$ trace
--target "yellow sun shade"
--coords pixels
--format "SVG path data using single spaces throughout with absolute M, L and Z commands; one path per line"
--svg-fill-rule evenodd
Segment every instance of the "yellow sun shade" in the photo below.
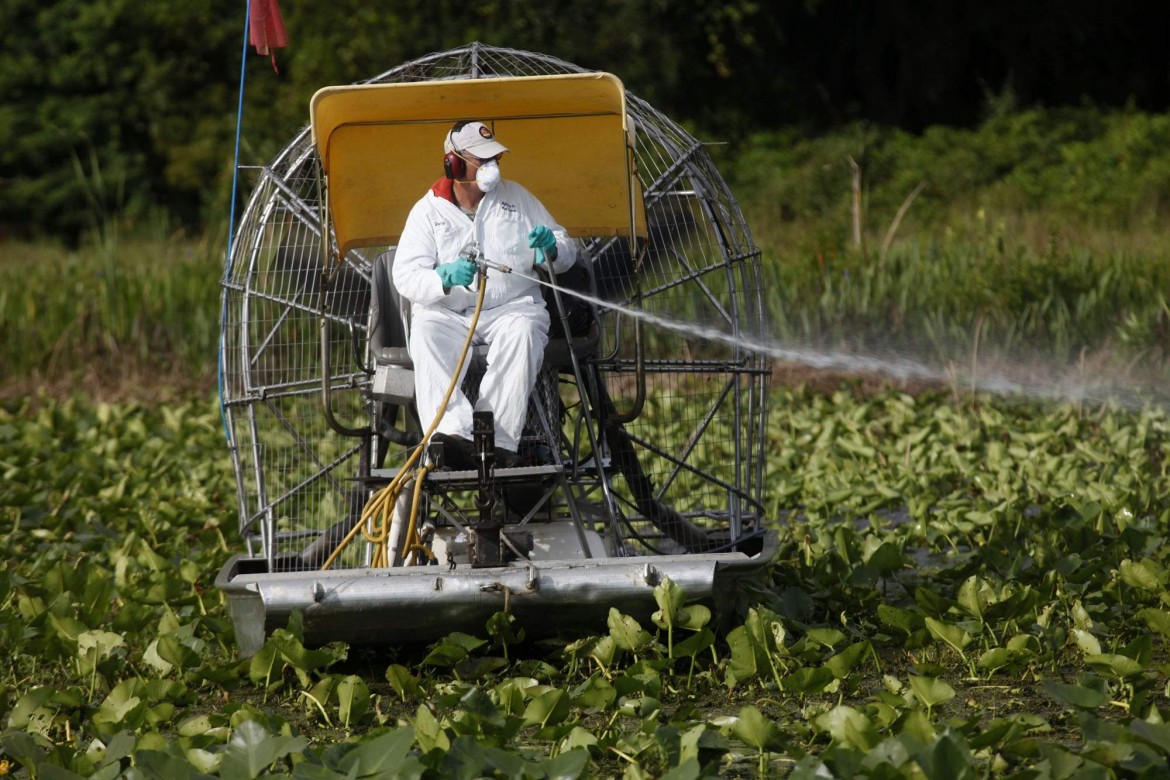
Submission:
M 353 248 L 396 244 L 411 207 L 443 173 L 443 140 L 454 121 L 479 119 L 492 127 L 498 141 L 510 150 L 501 160 L 501 173 L 532 191 L 572 236 L 646 236 L 645 217 L 641 190 L 634 167 L 632 130 L 627 125 L 624 87 L 614 75 L 603 73 L 325 87 L 311 99 L 311 128 L 327 184 L 329 210 L 341 255 Z

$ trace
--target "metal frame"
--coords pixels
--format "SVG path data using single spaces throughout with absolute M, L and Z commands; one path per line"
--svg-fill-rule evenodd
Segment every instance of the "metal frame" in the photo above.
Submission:
M 707 154 L 706 146 L 645 102 L 627 92 L 627 105 L 636 130 L 634 152 L 651 230 L 647 243 L 625 256 L 620 238 L 589 242 L 601 338 L 593 355 L 575 359 L 560 388 L 570 397 L 565 409 L 539 408 L 540 425 L 562 450 L 564 468 L 556 480 L 574 516 L 585 506 L 600 505 L 616 556 L 652 554 L 674 548 L 644 511 L 646 499 L 614 462 L 611 432 L 620 429 L 635 452 L 652 499 L 731 543 L 757 535 L 763 527 L 765 435 L 770 364 L 767 356 L 737 344 L 699 343 L 604 306 L 608 303 L 704 325 L 758 344 L 766 329 L 760 256 L 735 200 Z M 233 240 L 223 283 L 223 406 L 237 488 L 244 564 L 276 573 L 309 537 L 346 520 L 363 501 L 362 481 L 370 476 L 375 404 L 371 401 L 365 354 L 349 355 L 367 336 L 372 261 L 383 248 L 351 251 L 330 274 L 320 260 L 336 250 L 328 225 L 316 151 L 307 126 L 267 166 L 251 168 L 257 179 Z M 587 72 L 552 56 L 474 44 L 412 60 L 362 83 L 375 83 Z

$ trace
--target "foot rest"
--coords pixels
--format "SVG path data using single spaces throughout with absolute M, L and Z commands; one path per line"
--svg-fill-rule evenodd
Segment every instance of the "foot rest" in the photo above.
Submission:
M 510 468 L 495 468 L 493 474 L 494 483 L 531 482 L 535 480 L 558 475 L 564 471 L 561 465 L 545 465 L 525 466 Z M 478 472 L 474 470 L 436 470 L 428 472 L 425 482 L 448 487 L 473 487 L 478 485 Z M 388 483 L 397 476 L 399 469 L 371 469 L 370 483 Z

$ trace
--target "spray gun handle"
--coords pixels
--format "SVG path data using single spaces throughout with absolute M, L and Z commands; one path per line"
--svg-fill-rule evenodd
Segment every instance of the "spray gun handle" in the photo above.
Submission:
M 477 269 L 478 284 L 481 286 L 486 283 L 486 277 L 487 267 L 482 257 L 477 256 L 470 259 L 476 264 L 478 271 Z M 467 290 L 472 291 L 472 287 L 468 286 Z

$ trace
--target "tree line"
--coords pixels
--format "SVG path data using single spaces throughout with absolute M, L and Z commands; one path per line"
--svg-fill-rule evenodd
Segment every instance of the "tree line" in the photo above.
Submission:
M 567 0 L 543 4 L 524 0 L 399 0 L 395 2 L 284 0 L 281 7 L 291 44 L 270 58 L 247 49 L 241 162 L 264 164 L 307 122 L 308 97 L 322 86 L 363 80 L 416 57 L 475 41 L 547 53 L 581 66 L 615 72 L 630 90 L 708 139 L 736 143 L 759 131 L 791 128 L 809 135 L 859 119 L 916 132 L 933 125 L 972 126 L 990 107 L 1091 104 L 1162 112 L 1170 105 L 1168 5 L 1140 0 L 931 3 L 912 0 Z M 0 237 L 58 237 L 71 241 L 114 220 L 199 230 L 226 215 L 235 134 L 245 0 L 5 0 L 0 5 Z

